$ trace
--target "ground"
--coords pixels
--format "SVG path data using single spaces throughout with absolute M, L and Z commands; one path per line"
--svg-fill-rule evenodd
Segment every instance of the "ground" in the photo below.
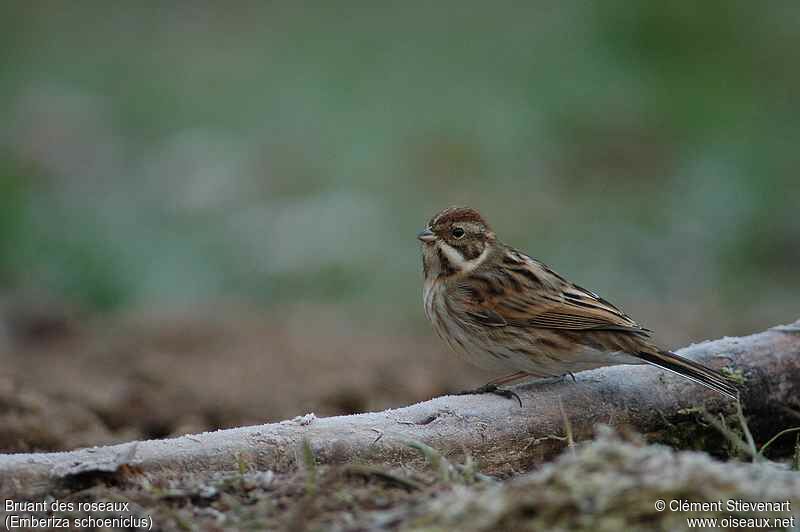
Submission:
M 319 339 L 306 337 L 304 324 L 229 308 L 206 314 L 129 315 L 97 321 L 76 319 L 68 313 L 21 313 L 5 323 L 0 384 L 0 448 L 4 452 L 56 450 L 279 420 L 312 411 L 321 416 L 397 406 L 474 385 L 486 377 L 447 356 L 434 340 L 408 340 L 414 335 L 372 335 L 331 313 L 314 323 L 314 330 L 324 332 L 324 350 Z M 636 434 L 620 435 L 602 427 L 597 438 L 566 449 L 558 459 L 535 470 L 498 480 L 481 474 L 481 463 L 440 463 L 423 470 L 359 465 L 322 466 L 307 448 L 300 469 L 290 473 L 256 470 L 242 463 L 239 472 L 158 482 L 145 480 L 132 469 L 113 475 L 87 475 L 50 492 L 48 501 L 129 503 L 128 515 L 152 519 L 156 530 L 272 529 L 277 530 L 617 530 L 673 530 L 687 527 L 684 514 L 654 508 L 657 500 L 715 501 L 720 500 L 787 501 L 797 516 L 800 495 L 800 451 L 786 451 L 754 464 L 742 463 L 722 436 L 708 423 L 704 431 L 685 430 L 703 422 L 699 413 L 686 411 L 686 423 L 677 424 L 668 446 L 647 444 Z M 724 510 L 696 514 L 714 518 L 791 517 L 792 512 L 749 512 Z M 119 512 L 57 512 L 61 517 L 115 517 Z M 674 449 L 712 450 L 711 455 Z
M 400 406 L 483 383 L 489 376 L 454 359 L 432 334 L 414 336 L 377 334 L 337 317 L 336 312 L 315 309 L 314 336 L 308 335 L 308 325 L 289 318 L 232 307 L 198 312 L 132 314 L 89 321 L 53 309 L 26 311 L 7 321 L 5 338 L 0 333 L 0 425 L 0 452 L 64 450 L 82 446 L 168 436 L 215 429 L 277 421 L 312 412 L 319 416 L 346 414 Z
M 762 522 L 752 522 L 748 528 L 777 529 L 796 526 L 800 504 L 800 474 L 770 462 L 749 463 L 719 462 L 700 452 L 677 452 L 660 445 L 646 445 L 635 436 L 622 439 L 607 428 L 601 428 L 596 439 L 568 448 L 563 455 L 538 470 L 501 481 L 478 474 L 479 464 L 444 464 L 421 472 L 404 468 L 388 469 L 355 465 L 317 466 L 312 455 L 306 456 L 302 469 L 282 476 L 269 471 L 243 470 L 225 475 L 159 483 L 146 482 L 133 472 L 107 477 L 87 477 L 50 495 L 65 504 L 114 501 L 128 506 L 124 515 L 153 521 L 156 529 L 163 530 L 381 530 L 436 531 L 549 530 L 679 530 L 689 528 L 687 517 L 718 519 L 716 525 L 705 524 L 705 528 L 735 529 L 743 523 L 734 519 L 770 519 Z M 658 508 L 659 500 L 670 506 L 686 501 L 712 503 L 711 509 L 686 513 Z M 55 513 L 67 518 L 115 518 L 120 512 L 72 512 Z M 755 511 L 745 508 L 745 502 L 772 501 L 775 506 Z M 33 514 L 46 519 L 47 512 Z

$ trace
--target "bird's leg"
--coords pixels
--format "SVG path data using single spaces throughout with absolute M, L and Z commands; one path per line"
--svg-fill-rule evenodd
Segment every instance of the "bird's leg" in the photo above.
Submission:
M 515 398 L 522 408 L 522 401 L 518 394 L 510 390 L 504 389 L 495 384 L 488 383 L 475 389 L 455 393 L 452 395 L 468 395 L 491 394 L 500 396 L 509 399 Z
M 564 374 L 561 377 L 562 380 L 565 380 L 568 375 L 574 383 L 577 383 L 577 380 L 574 374 L 573 373 L 568 371 Z
M 494 379 L 488 383 L 476 389 L 456 393 L 455 395 L 465 395 L 494 394 L 509 399 L 515 398 L 522 408 L 522 401 L 518 394 L 510 390 L 500 388 L 499 385 L 515 381 L 529 376 L 529 374 L 525 372 L 520 371 L 515 373 Z

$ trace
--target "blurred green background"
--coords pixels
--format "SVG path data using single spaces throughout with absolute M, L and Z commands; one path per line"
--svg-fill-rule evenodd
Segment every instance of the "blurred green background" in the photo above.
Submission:
M 422 315 L 420 260 L 415 234 L 433 213 L 450 204 L 468 204 L 482 210 L 502 239 L 613 301 L 673 342 L 742 333 L 798 318 L 800 248 L 800 67 L 800 3 L 735 1 L 682 2 L 378 3 L 239 2 L 235 4 L 203 2 L 124 3 L 96 2 L 4 2 L 0 14 L 0 288 L 3 300 L 34 299 L 63 302 L 99 314 L 137 309 L 194 307 L 233 299 L 280 312 L 299 304 L 334 304 L 341 313 L 370 327 L 428 332 Z

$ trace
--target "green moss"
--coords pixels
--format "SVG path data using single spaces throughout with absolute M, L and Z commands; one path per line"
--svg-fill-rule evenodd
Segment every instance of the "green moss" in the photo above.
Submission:
M 738 368 L 722 367 L 719 372 L 732 381 L 738 384 L 742 385 L 746 383 L 746 378 L 742 370 Z
M 676 415 L 668 417 L 661 416 L 665 423 L 664 428 L 657 432 L 649 435 L 650 441 L 666 444 L 675 449 L 703 451 L 719 458 L 731 458 L 739 454 L 731 445 L 729 439 L 715 427 L 707 422 L 706 418 L 707 412 L 703 407 L 696 406 L 679 410 Z M 738 421 L 735 413 L 723 415 L 725 425 L 729 427 L 738 427 Z

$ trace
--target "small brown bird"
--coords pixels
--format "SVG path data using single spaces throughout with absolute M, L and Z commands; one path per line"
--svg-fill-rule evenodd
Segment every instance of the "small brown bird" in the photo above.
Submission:
M 589 369 L 618 364 L 650 364 L 677 374 L 734 399 L 739 395 L 735 386 L 721 374 L 701 364 L 660 348 L 650 341 L 651 331 L 642 327 L 605 299 L 565 279 L 541 262 L 501 243 L 477 210 L 465 207 L 451 207 L 435 215 L 418 237 L 422 243 L 424 280 L 424 305 L 426 314 L 440 337 L 455 351 L 477 366 L 494 371 L 514 371 L 470 393 L 496 393 L 509 397 L 516 395 L 497 386 L 527 377 L 558 377 Z

